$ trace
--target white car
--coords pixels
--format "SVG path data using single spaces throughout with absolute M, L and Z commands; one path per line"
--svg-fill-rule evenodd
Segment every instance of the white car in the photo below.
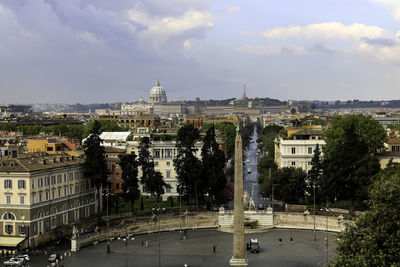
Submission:
M 247 170 L 248 171 L 246 172 L 250 174 L 251 173 L 251 169 L 249 167 Z
M 15 257 L 22 259 L 23 259 L 24 262 L 29 262 L 30 260 L 30 259 L 29 255 L 25 254 L 20 254 Z
M 11 258 L 7 261 L 3 262 L 4 266 L 23 266 L 24 262 L 24 260 L 19 258 Z
M 246 163 L 250 163 L 250 159 L 248 159 L 247 158 Z

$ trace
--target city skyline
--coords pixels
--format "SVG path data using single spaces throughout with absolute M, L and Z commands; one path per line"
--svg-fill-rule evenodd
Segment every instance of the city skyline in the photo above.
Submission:
M 146 99 L 157 77 L 167 92 L 169 100 L 215 99 L 240 98 L 245 82 L 247 95 L 251 98 L 266 97 L 282 100 L 374 100 L 400 99 L 400 91 L 395 88 L 400 79 L 400 44 L 398 40 L 398 23 L 400 19 L 400 4 L 393 0 L 321 1 L 311 0 L 299 2 L 287 0 L 274 3 L 259 0 L 251 1 L 174 0 L 167 3 L 160 1 L 109 1 L 78 0 L 66 2 L 52 0 L 18 1 L 0 0 L 0 60 L 2 103 L 97 103 L 132 102 L 141 98 Z

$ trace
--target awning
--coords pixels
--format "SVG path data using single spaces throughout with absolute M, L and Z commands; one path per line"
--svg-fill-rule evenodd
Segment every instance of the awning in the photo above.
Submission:
M 18 244 L 22 242 L 25 238 L 23 237 L 10 237 L 0 236 L 0 247 L 17 247 Z

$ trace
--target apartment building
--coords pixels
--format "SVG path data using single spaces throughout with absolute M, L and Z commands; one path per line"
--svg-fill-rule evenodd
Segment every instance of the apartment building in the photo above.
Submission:
M 83 160 L 68 156 L 54 156 L 11 159 L 0 160 L 0 246 L 16 246 L 27 238 L 30 246 L 34 246 L 35 239 L 42 234 L 53 230 L 60 226 L 75 223 L 84 218 L 94 215 L 96 211 L 96 192 L 88 179 L 83 176 Z
M 178 182 L 176 173 L 174 168 L 173 161 L 177 155 L 176 141 L 152 141 L 152 148 L 149 149 L 154 160 L 155 170 L 161 172 L 165 182 L 171 186 L 171 188 L 167 189 L 165 194 L 163 196 L 163 200 L 170 196 L 178 196 L 177 187 Z M 139 154 L 138 148 L 140 141 L 127 141 L 127 154 L 134 153 L 137 155 Z M 201 158 L 201 148 L 203 144 L 202 142 L 197 142 L 195 146 L 197 148 L 196 155 L 199 158 Z M 141 177 L 141 171 L 139 168 L 139 177 Z M 141 190 L 143 192 L 142 187 Z
M 312 168 L 311 161 L 313 157 L 315 148 L 317 144 L 321 150 L 321 157 L 323 154 L 322 150 L 326 143 L 322 139 L 322 130 L 303 129 L 291 134 L 293 139 L 286 140 L 280 137 L 275 139 L 275 153 L 274 157 L 275 161 L 279 168 L 288 167 L 301 168 L 307 172 Z

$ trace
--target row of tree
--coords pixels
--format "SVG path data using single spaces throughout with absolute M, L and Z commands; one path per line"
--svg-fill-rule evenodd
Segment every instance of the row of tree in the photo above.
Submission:
M 196 202 L 196 207 L 199 208 L 199 202 L 206 200 L 211 208 L 216 203 L 220 203 L 225 202 L 227 198 L 231 197 L 231 190 L 227 190 L 227 180 L 224 172 L 225 160 L 225 153 L 219 149 L 219 145 L 216 141 L 215 130 L 213 126 L 208 129 L 203 141 L 203 145 L 201 149 L 201 160 L 196 156 L 197 150 L 196 143 L 201 140 L 199 130 L 191 125 L 180 128 L 177 134 L 177 156 L 174 160 L 174 166 L 177 174 L 178 182 L 178 189 L 179 194 L 187 199 L 194 198 Z M 139 167 L 141 170 L 141 174 L 140 181 L 143 191 L 151 195 L 151 199 L 156 198 L 157 202 L 161 200 L 161 197 L 169 186 L 165 182 L 161 173 L 155 170 L 154 158 L 151 155 L 150 149 L 152 145 L 151 140 L 147 137 L 143 137 L 138 148 L 138 156 L 134 154 L 123 155 L 120 160 L 120 165 L 122 169 L 122 176 L 123 182 L 122 186 L 123 192 L 122 196 L 132 203 L 132 212 L 133 214 L 134 201 L 140 198 L 139 177 Z M 84 164 L 85 176 L 89 178 L 98 192 L 99 208 L 100 206 L 100 188 L 110 186 L 107 179 L 109 172 L 104 157 L 105 152 L 104 148 L 101 144 L 102 141 L 99 136 L 101 132 L 101 124 L 96 120 L 91 127 L 91 133 L 84 144 L 86 160 Z
M 93 127 L 94 121 L 86 125 L 76 124 L 61 124 L 49 126 L 37 125 L 18 125 L 15 123 L 0 123 L 0 130 L 7 131 L 12 132 L 10 131 L 20 132 L 26 136 L 30 136 L 42 134 L 42 133 L 52 135 L 63 136 L 78 139 L 76 140 L 81 140 L 89 135 Z M 117 123 L 113 121 L 98 121 L 100 128 L 100 132 L 107 131 L 105 132 L 119 131 L 127 130 L 125 128 L 119 127 Z

